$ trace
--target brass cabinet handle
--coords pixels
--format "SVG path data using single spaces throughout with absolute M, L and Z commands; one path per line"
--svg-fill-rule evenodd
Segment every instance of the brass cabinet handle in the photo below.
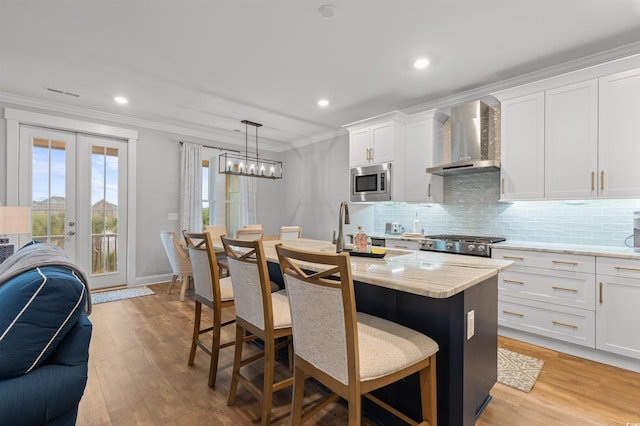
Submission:
M 505 180 L 506 179 L 502 178 L 502 182 L 501 185 L 502 189 L 501 190 L 502 194 L 505 194 Z
M 605 188 L 603 187 L 605 186 L 604 181 L 604 173 L 606 172 L 602 171 L 601 172 L 601 191 L 604 191 Z
M 372 157 L 371 148 L 367 148 L 367 158 L 365 159 L 369 160 L 372 160 Z
M 578 262 L 571 261 L 553 260 L 552 259 L 552 263 L 559 264 L 564 264 L 576 266 L 578 265 Z
M 431 197 L 431 185 L 429 182 L 428 187 L 428 197 Z
M 408 246 L 404 245 L 395 245 L 392 247 L 399 248 L 408 249 Z
M 561 287 L 557 286 L 552 286 L 552 289 L 557 290 L 567 291 L 577 293 L 578 291 L 578 289 L 570 288 Z
M 595 171 L 592 171 L 591 176 L 591 190 L 594 191 L 595 189 Z
M 513 280 L 507 279 L 503 279 L 504 282 L 512 283 L 522 285 L 526 284 L 522 281 Z
M 374 160 L 374 148 L 370 148 L 371 156 L 370 160 Z
M 524 258 L 523 257 L 515 256 L 503 255 L 503 258 L 506 259 L 520 260 L 524 260 Z
M 503 310 L 503 313 L 510 315 L 512 315 L 520 317 L 524 317 L 524 314 L 519 313 L 511 311 L 505 310 Z
M 621 270 L 636 271 L 640 271 L 640 268 L 630 267 L 618 266 L 614 266 L 615 269 Z
M 551 321 L 554 325 L 558 325 L 568 327 L 575 329 L 579 328 L 578 327 L 577 325 L 566 323 L 558 321 L 553 320 Z
M 603 283 L 601 282 L 599 282 L 599 303 L 602 304 L 603 302 Z

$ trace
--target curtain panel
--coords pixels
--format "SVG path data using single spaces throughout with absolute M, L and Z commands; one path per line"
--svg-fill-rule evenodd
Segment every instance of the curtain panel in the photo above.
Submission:
M 191 232 L 202 232 L 202 145 L 187 142 L 183 142 L 181 148 L 181 191 L 180 222 L 181 230 L 185 229 Z

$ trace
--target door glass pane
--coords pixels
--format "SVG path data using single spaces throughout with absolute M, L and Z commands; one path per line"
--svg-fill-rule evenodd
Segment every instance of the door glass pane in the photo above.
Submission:
M 91 165 L 91 217 L 92 239 L 92 274 L 101 274 L 113 272 L 117 272 L 118 204 L 118 149 L 98 146 L 92 146 Z
M 65 142 L 33 138 L 32 154 L 32 230 L 33 240 L 51 243 L 64 248 L 65 236 L 65 201 L 66 179 L 66 155 Z

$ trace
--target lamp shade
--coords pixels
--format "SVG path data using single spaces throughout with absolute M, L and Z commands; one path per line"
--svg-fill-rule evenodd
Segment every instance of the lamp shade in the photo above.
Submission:
M 5 234 L 14 234 L 31 233 L 31 207 L 7 206 L 0 206 L 0 235 Z

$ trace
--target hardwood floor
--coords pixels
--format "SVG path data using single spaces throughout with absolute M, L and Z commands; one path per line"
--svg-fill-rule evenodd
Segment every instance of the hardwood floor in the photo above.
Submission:
M 166 295 L 167 284 L 149 285 L 157 294 L 96 305 L 90 318 L 94 327 L 90 350 L 89 379 L 79 410 L 77 425 L 254 425 L 259 412 L 259 404 L 248 392 L 239 386 L 236 405 L 231 408 L 226 405 L 234 349 L 226 348 L 221 351 L 216 388 L 208 388 L 208 355 L 198 350 L 194 367 L 187 366 L 194 307 L 192 300 L 179 301 L 179 291 Z M 525 393 L 497 383 L 491 391 L 493 399 L 477 421 L 478 426 L 501 425 L 626 425 L 628 421 L 640 423 L 640 374 L 607 366 L 501 337 L 499 346 L 541 359 L 546 363 L 531 393 Z M 345 425 L 348 412 L 342 404 L 331 404 L 306 425 Z M 274 394 L 274 424 L 288 424 L 291 388 Z M 324 393 L 319 387 L 308 382 L 304 402 L 310 402 Z M 257 383 L 262 382 L 258 367 L 250 373 Z M 231 326 L 222 339 L 233 337 Z M 285 366 L 277 374 L 290 374 Z M 375 424 L 364 419 L 363 425 Z

